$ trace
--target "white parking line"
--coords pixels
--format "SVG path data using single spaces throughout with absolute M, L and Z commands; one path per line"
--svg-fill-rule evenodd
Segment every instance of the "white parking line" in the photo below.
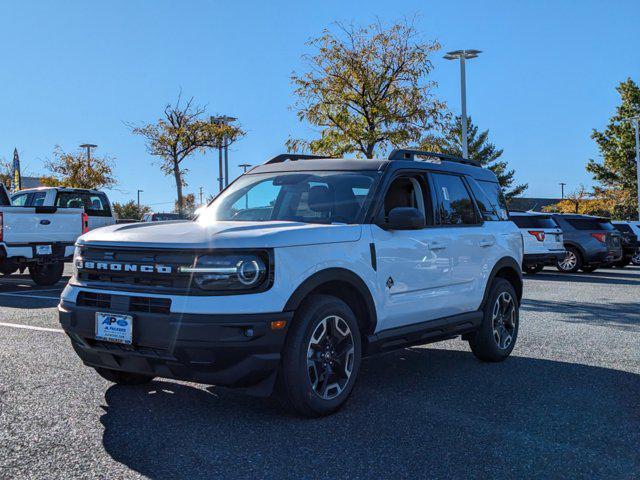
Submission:
M 21 324 L 14 324 L 10 323 L 0 322 L 0 326 L 22 329 L 41 331 L 48 332 L 60 333 L 64 333 L 64 331 L 60 329 L 51 328 L 34 326 Z
M 6 296 L 22 298 L 48 299 L 51 300 L 58 300 L 60 299 L 59 295 L 58 297 L 47 296 L 31 295 L 22 294 L 13 292 L 6 292 L 4 293 L 0 293 L 0 296 Z

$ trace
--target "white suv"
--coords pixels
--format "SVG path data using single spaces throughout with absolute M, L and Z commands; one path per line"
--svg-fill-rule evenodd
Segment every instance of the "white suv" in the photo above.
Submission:
M 560 261 L 564 259 L 566 252 L 564 245 L 563 233 L 560 227 L 550 215 L 533 212 L 515 212 L 513 211 L 509 213 L 511 219 L 521 231 L 524 246 L 523 267 L 524 272 L 528 274 L 534 274 L 542 270 L 546 264 L 554 266 Z
M 106 379 L 123 384 L 145 383 L 157 376 L 242 388 L 266 396 L 275 390 L 285 403 L 306 416 L 320 416 L 337 410 L 353 390 L 363 355 L 462 336 L 480 360 L 501 361 L 512 352 L 518 333 L 521 292 L 522 236 L 510 220 L 495 175 L 471 161 L 429 152 L 396 149 L 387 160 L 331 159 L 300 155 L 281 155 L 243 175 L 227 188 L 192 222 L 166 222 L 117 225 L 88 233 L 78 240 L 74 263 L 76 271 L 60 298 L 60 321 L 79 357 Z

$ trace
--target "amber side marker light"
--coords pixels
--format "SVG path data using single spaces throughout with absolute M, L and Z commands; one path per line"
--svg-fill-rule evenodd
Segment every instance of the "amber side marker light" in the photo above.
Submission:
M 271 329 L 274 330 L 281 330 L 285 328 L 287 323 L 286 320 L 278 320 L 276 321 L 272 321 L 271 324 Z

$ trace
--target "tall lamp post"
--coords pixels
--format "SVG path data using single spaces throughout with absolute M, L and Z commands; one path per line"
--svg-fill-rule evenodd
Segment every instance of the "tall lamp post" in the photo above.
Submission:
M 465 60 L 469 59 L 476 58 L 481 51 L 471 49 L 473 50 L 459 50 L 448 52 L 443 58 L 450 60 L 459 59 L 460 63 L 461 87 L 461 93 L 462 139 L 463 158 L 468 158 L 467 118 L 466 105 L 466 79 Z
M 144 190 L 138 189 L 137 192 L 137 202 L 138 210 L 140 207 L 140 193 L 144 192 L 142 191 Z
M 87 144 L 81 144 L 80 147 L 82 148 L 86 148 L 87 152 L 87 168 L 91 167 L 90 166 L 91 156 L 91 149 L 96 147 L 98 146 L 94 144 L 90 144 L 86 143 Z
M 564 188 L 566 185 L 566 183 L 562 182 L 559 183 L 559 184 L 561 187 L 561 199 L 564 199 Z
M 218 148 L 219 150 L 219 170 L 220 174 L 219 179 L 219 190 L 222 191 L 222 189 L 228 185 L 228 146 L 227 139 L 223 138 Z M 222 116 L 214 117 L 210 117 L 210 123 L 218 125 L 228 125 L 237 120 L 237 118 L 228 116 Z M 223 171 L 223 154 L 224 156 L 224 174 Z
M 637 183 L 638 205 L 638 218 L 640 221 L 640 125 L 639 127 L 640 120 L 640 116 L 626 118 L 621 120 L 623 122 L 628 122 L 633 124 L 635 133 L 635 154 L 637 174 Z

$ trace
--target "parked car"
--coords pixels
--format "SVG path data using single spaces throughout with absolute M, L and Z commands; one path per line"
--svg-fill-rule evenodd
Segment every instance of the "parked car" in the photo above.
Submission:
M 562 231 L 551 215 L 532 212 L 518 212 L 510 211 L 510 218 L 519 228 L 523 238 L 524 249 L 523 264 L 523 272 L 530 274 L 534 274 L 542 270 L 545 265 L 555 265 L 565 257 L 565 250 Z
M 184 219 L 177 213 L 170 213 L 154 212 L 150 212 L 143 215 L 142 222 L 149 222 L 168 221 L 179 220 Z
M 56 283 L 62 278 L 65 260 L 71 260 L 76 239 L 88 230 L 88 215 L 81 209 L 49 207 L 21 207 L 11 206 L 9 196 L 4 186 L 0 184 L 0 274 L 9 275 L 18 271 L 23 272 L 27 269 L 32 280 L 39 285 L 51 285 Z
M 89 219 L 89 230 L 105 226 L 116 224 L 116 218 L 111 207 L 110 201 L 105 193 L 98 190 L 60 187 L 37 187 L 39 188 L 21 190 L 15 193 L 11 197 L 12 205 L 31 207 L 52 206 L 66 208 L 83 208 L 87 214 Z
M 588 273 L 594 271 L 600 267 L 608 266 L 622 259 L 622 247 L 621 234 L 616 230 L 608 219 L 592 216 L 573 214 L 551 214 L 553 218 L 563 231 L 564 243 L 566 251 L 565 257 L 557 263 L 558 270 L 567 273 L 572 273 L 581 270 Z
M 74 259 L 75 274 L 63 293 L 59 308 L 60 322 L 81 360 L 108 380 L 122 384 L 147 383 L 156 376 L 245 388 L 255 394 L 268 395 L 275 389 L 285 403 L 303 415 L 316 416 L 334 413 L 345 401 L 354 387 L 363 355 L 463 336 L 479 360 L 502 361 L 511 353 L 517 339 L 521 290 L 522 237 L 509 218 L 496 175 L 471 160 L 411 150 L 396 150 L 385 160 L 318 159 L 285 153 L 244 174 L 221 193 L 195 221 L 118 225 L 91 232 L 79 239 Z M 260 207 L 270 208 L 268 219 L 261 208 L 254 217 L 237 220 L 239 211 Z
M 640 240 L 640 221 L 629 221 L 628 223 L 632 228 L 634 232 L 638 237 Z M 632 258 L 631 262 L 635 265 L 640 265 L 640 249 L 637 254 Z
M 633 259 L 640 255 L 640 244 L 638 235 L 640 234 L 640 227 L 635 228 L 631 222 L 623 221 L 612 221 L 613 227 L 621 233 L 622 237 L 623 256 L 621 260 L 612 265 L 619 268 L 623 268 L 631 263 Z

